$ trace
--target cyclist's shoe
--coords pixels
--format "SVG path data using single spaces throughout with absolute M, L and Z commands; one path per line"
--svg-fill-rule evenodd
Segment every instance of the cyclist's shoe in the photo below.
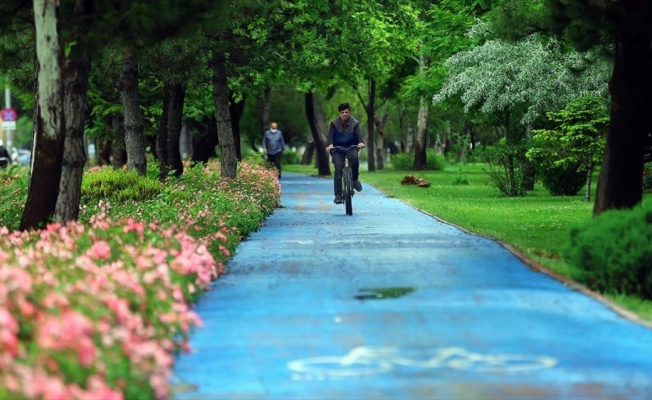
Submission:
M 343 199 L 341 195 L 335 195 L 334 202 L 336 204 L 341 204 L 343 203 Z
M 362 186 L 359 180 L 354 180 L 353 182 L 353 186 L 355 190 L 359 192 L 362 191 Z

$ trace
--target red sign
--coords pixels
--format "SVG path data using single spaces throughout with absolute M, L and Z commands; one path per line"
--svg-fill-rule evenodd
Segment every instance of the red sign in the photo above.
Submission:
M 17 114 L 15 110 L 11 108 L 6 108 L 1 111 L 0 116 L 3 122 L 4 121 L 16 121 L 17 119 Z

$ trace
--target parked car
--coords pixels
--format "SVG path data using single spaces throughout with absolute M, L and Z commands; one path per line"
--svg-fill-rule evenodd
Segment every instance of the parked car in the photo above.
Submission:
M 16 161 L 17 164 L 24 165 L 29 165 L 31 161 L 31 150 L 19 149 Z

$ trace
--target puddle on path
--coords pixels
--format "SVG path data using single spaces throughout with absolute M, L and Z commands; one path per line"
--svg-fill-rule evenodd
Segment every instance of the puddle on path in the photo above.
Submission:
M 382 288 L 368 288 L 359 290 L 360 294 L 356 295 L 354 298 L 358 300 L 380 300 L 397 298 L 402 297 L 411 293 L 415 291 L 415 288 L 409 287 L 386 287 Z

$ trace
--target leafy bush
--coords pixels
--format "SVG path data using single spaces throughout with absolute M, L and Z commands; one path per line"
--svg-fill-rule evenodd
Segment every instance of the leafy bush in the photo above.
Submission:
M 142 201 L 149 200 L 157 196 L 163 190 L 163 186 L 157 179 L 148 176 L 144 177 L 138 175 L 136 171 L 117 170 L 107 167 L 102 168 L 95 168 L 90 171 L 92 173 L 85 174 L 82 181 L 82 204 L 100 200 L 107 201 L 113 201 L 121 203 L 128 201 Z
M 537 172 L 543 185 L 552 196 L 574 196 L 586 184 L 586 171 L 577 169 L 582 167 L 578 165 L 549 165 L 546 167 L 539 167 Z
M 410 153 L 402 152 L 403 153 L 398 153 L 391 155 L 390 164 L 394 170 L 401 171 L 405 171 L 412 170 L 414 165 L 414 155 Z
M 592 289 L 601 292 L 633 295 L 652 300 L 652 229 L 652 202 L 648 202 L 646 206 L 640 206 L 630 210 L 610 210 L 583 224 L 573 227 L 570 231 L 570 241 L 564 252 L 567 262 L 577 266 L 583 270 L 578 279 Z
M 444 155 L 434 150 L 427 150 L 426 154 L 427 158 L 427 162 L 426 162 L 428 170 L 435 170 L 440 171 L 446 169 L 446 159 Z
M 293 165 L 300 164 L 301 160 L 301 156 L 295 151 L 286 149 L 283 154 L 282 159 L 282 163 L 284 163 L 290 165 L 295 164 Z
M 485 154 L 487 165 L 486 171 L 492 183 L 504 196 L 511 197 L 520 197 L 525 195 L 526 191 L 525 183 L 526 175 L 526 164 L 524 154 L 524 149 L 520 146 L 513 146 L 501 145 L 486 150 Z
M 647 193 L 652 193 L 652 162 L 650 162 L 645 164 L 644 168 L 643 179 L 643 191 Z
M 467 176 L 462 173 L 461 167 L 458 171 L 458 173 L 454 179 L 452 183 L 454 185 L 467 185 L 469 184 L 469 180 Z
M 414 153 L 398 153 L 391 156 L 390 163 L 393 169 L 399 171 L 408 171 L 413 170 L 414 164 Z M 428 170 L 444 170 L 446 166 L 446 159 L 442 154 L 433 150 L 426 150 L 426 164 Z
M 481 146 L 477 146 L 472 153 L 471 159 L 476 162 L 487 163 L 491 156 L 495 150 L 495 146 L 487 145 L 483 145 Z

